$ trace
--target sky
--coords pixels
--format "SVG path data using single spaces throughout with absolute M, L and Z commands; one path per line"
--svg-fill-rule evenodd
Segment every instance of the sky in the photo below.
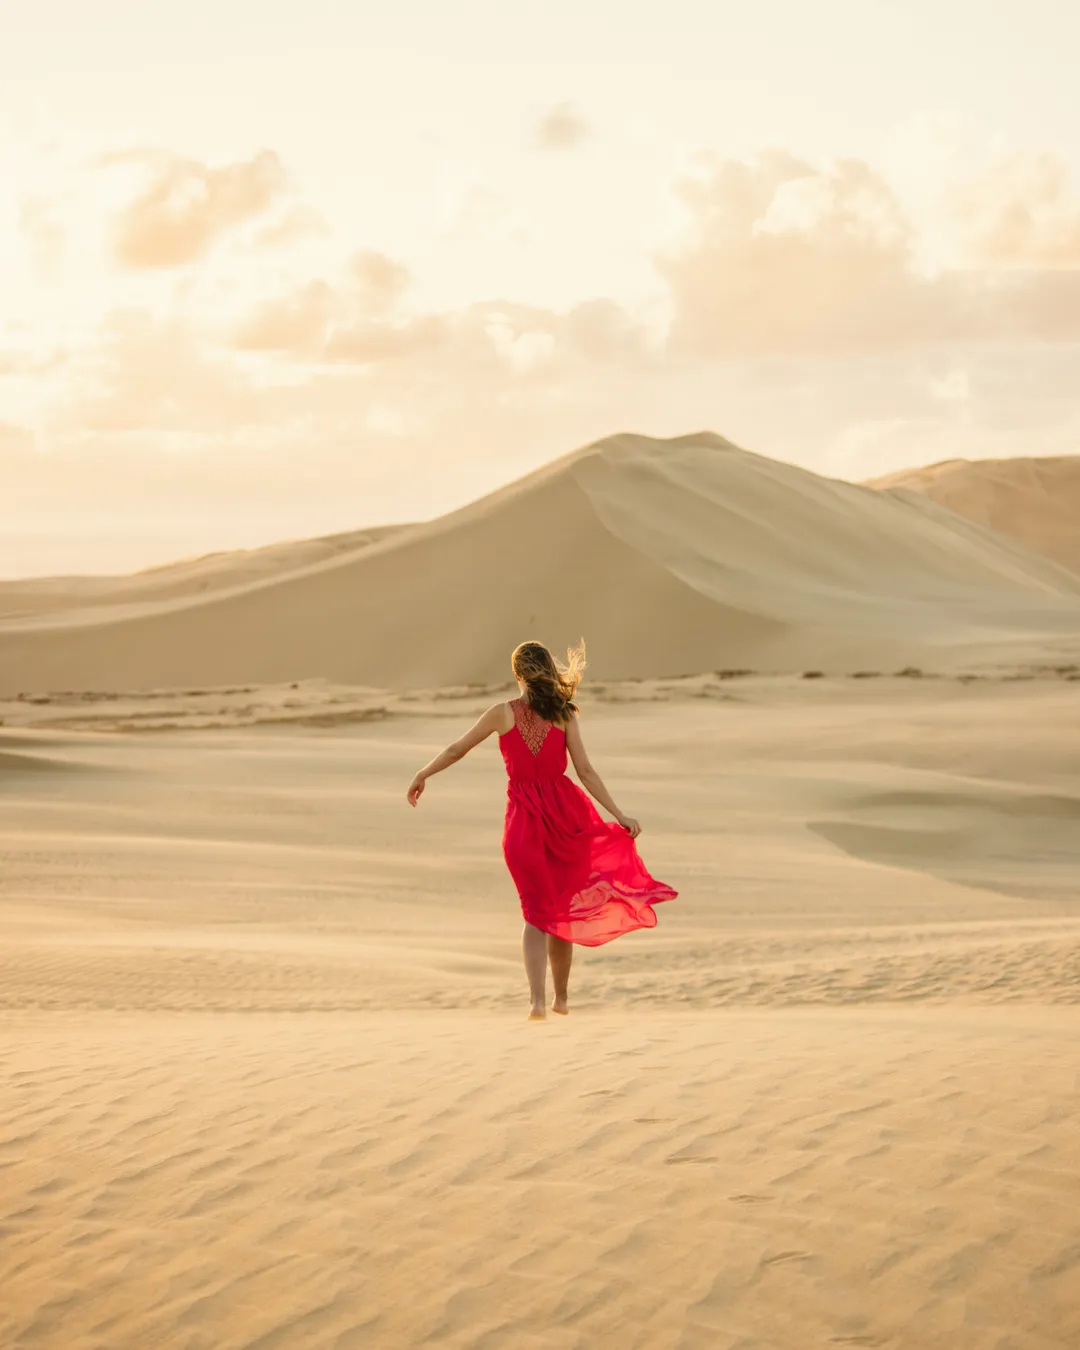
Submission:
M 129 570 L 197 553 L 438 515 L 586 442 L 627 429 L 661 437 L 713 429 L 746 448 L 834 476 L 862 479 L 946 458 L 1080 453 L 1080 115 L 1072 58 L 1080 46 L 1080 7 L 1067 0 L 817 0 L 666 0 L 499 0 L 340 0 L 0 0 L 0 576 Z

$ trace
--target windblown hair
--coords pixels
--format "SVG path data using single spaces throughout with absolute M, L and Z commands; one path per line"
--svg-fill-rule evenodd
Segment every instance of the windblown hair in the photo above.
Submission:
M 527 686 L 525 696 L 529 705 L 540 717 L 552 722 L 562 722 L 577 714 L 578 710 L 574 697 L 586 664 L 584 639 L 577 647 L 568 649 L 566 666 L 556 661 L 546 646 L 537 641 L 525 641 L 514 650 L 511 660 L 513 674 Z

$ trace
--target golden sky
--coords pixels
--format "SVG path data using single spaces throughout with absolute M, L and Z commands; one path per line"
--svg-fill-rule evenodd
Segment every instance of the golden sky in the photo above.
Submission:
M 752 449 L 838 476 L 863 477 L 945 457 L 1077 453 L 1080 441 L 1080 106 L 1075 93 L 1080 7 L 1062 0 L 754 0 L 428 2 L 346 0 L 41 0 L 0 6 L 0 574 L 127 569 L 191 553 L 437 514 L 591 438 L 630 429 L 663 436 L 709 427 Z

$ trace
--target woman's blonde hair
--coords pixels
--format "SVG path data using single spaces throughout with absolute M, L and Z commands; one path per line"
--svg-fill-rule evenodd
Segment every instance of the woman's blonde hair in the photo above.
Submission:
M 511 662 L 513 675 L 526 686 L 525 696 L 532 709 L 545 720 L 555 722 L 564 721 L 578 712 L 574 697 L 586 664 L 584 639 L 576 647 L 568 649 L 566 666 L 557 662 L 545 645 L 534 640 L 521 643 L 512 653 Z

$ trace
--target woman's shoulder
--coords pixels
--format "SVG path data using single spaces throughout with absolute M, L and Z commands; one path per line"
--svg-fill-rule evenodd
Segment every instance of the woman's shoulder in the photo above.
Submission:
M 514 728 L 517 717 L 515 705 L 520 703 L 520 699 L 512 699 L 491 705 L 484 715 L 495 727 L 499 735 L 504 735 Z

